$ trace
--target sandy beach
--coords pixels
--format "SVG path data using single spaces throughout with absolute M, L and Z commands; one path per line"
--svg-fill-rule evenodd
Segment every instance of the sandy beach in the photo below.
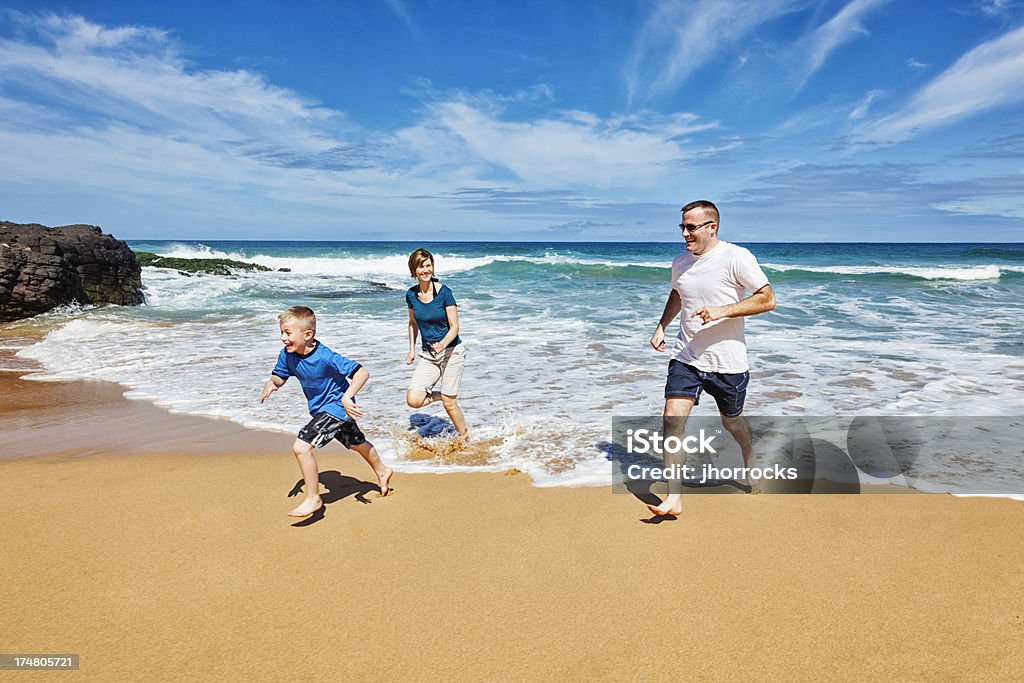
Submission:
M 312 675 L 334 678 L 477 679 L 776 678 L 1017 678 L 1024 663 L 1024 577 L 1018 564 L 1024 536 L 1024 505 L 1004 499 L 960 499 L 944 495 L 691 495 L 679 520 L 652 523 L 641 500 L 603 488 L 536 488 L 524 474 L 395 475 L 393 497 L 379 499 L 369 468 L 354 454 L 333 446 L 319 452 L 326 514 L 297 524 L 286 516 L 298 475 L 286 434 L 254 432 L 225 421 L 173 415 L 147 403 L 123 399 L 119 386 L 93 382 L 42 383 L 0 374 L 0 422 L 4 436 L 0 499 L 5 538 L 1 650 L 7 653 L 74 653 L 82 663 L 74 677 L 92 680 L 291 680 Z

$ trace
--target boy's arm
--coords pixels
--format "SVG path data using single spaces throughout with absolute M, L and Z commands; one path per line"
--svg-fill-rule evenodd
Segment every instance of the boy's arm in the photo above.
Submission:
M 369 377 L 369 373 L 364 367 L 360 366 L 351 377 L 349 385 L 341 400 L 347 414 L 353 418 L 360 418 L 364 416 L 364 412 L 353 400 L 356 394 L 365 384 Z
M 261 404 L 273 393 L 286 383 L 286 379 L 276 375 L 272 375 L 270 379 L 265 384 L 261 393 L 260 402 Z

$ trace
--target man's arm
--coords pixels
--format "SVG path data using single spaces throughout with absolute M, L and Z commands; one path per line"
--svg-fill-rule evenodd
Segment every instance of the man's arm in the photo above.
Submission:
M 260 401 L 258 402 L 262 403 L 273 393 L 285 384 L 286 379 L 276 375 L 272 375 L 270 379 L 265 384 L 261 393 Z
M 776 300 L 771 285 L 768 283 L 741 301 L 723 306 L 707 306 L 695 311 L 691 317 L 700 317 L 705 324 L 715 320 L 727 318 L 750 316 L 774 310 L 776 306 Z
M 661 317 L 650 342 L 652 346 L 656 351 L 663 352 L 665 349 L 665 327 L 671 323 L 681 311 L 681 301 L 677 291 L 673 289 L 667 300 Z

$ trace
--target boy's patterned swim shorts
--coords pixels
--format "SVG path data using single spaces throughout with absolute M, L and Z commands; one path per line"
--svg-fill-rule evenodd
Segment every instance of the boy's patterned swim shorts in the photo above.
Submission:
M 360 445 L 366 442 L 366 438 L 354 420 L 343 420 L 333 415 L 322 412 L 316 414 L 298 433 L 298 438 L 316 448 L 320 448 L 335 438 L 347 448 Z

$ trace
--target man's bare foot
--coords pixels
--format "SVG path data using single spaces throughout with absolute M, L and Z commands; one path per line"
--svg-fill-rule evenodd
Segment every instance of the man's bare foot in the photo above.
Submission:
M 670 496 L 658 506 L 647 504 L 649 511 L 656 516 L 669 516 L 678 517 L 682 512 L 681 497 L 677 497 L 673 500 L 673 496 Z
M 295 517 L 308 517 L 318 510 L 323 506 L 322 500 L 318 495 L 314 498 L 308 498 L 300 505 L 288 513 L 288 516 Z
M 380 490 L 379 497 L 384 497 L 388 495 L 390 490 L 389 485 L 390 480 L 394 472 L 392 468 L 385 468 L 383 477 L 380 473 L 377 473 L 378 481 L 378 485 Z
M 744 484 L 749 487 L 749 493 L 753 494 L 757 494 L 761 493 L 761 488 L 759 480 L 752 476 L 751 470 L 754 468 L 756 456 L 752 453 L 750 455 L 744 457 L 745 479 Z

